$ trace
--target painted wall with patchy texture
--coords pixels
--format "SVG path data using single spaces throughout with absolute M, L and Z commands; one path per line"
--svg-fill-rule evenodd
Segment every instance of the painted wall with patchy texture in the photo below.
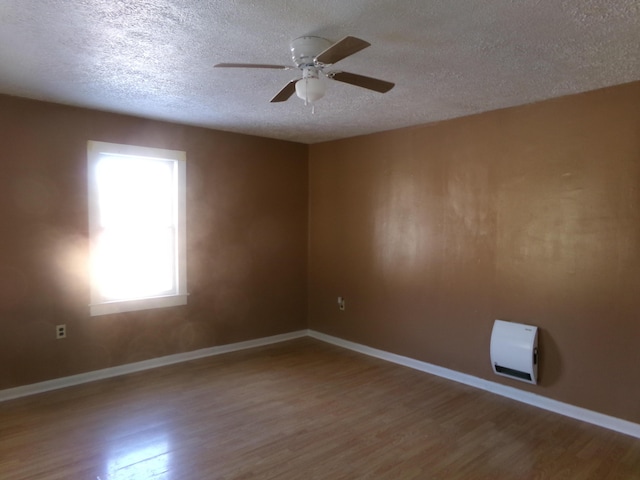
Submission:
M 183 126 L 4 96 L 0 96 L 0 328 L 0 389 L 4 389 L 171 354 L 298 330 L 306 327 L 307 169 L 307 149 L 306 145 Z M 87 217 L 86 142 L 92 140 L 183 150 L 187 153 L 188 286 L 190 294 L 187 306 L 89 318 Z M 56 324 L 67 324 L 67 339 L 55 340 Z
M 640 423 L 640 174 L 640 82 L 568 97 L 444 122 L 310 146 L 309 328 L 345 339 L 523 389 L 558 400 Z M 541 327 L 540 385 L 533 386 L 493 375 L 489 359 L 489 341 L 494 318 L 529 323 Z M 336 297 L 346 298 L 346 311 L 338 311 Z
M 610 415 L 640 423 L 640 347 L 640 83 L 634 83 L 555 100 L 438 123 L 310 146 L 195 128 L 3 96 L 0 101 L 0 217 L 3 221 L 0 247 L 0 389 L 7 388 L 181 352 L 307 328 L 513 386 Z M 92 318 L 88 317 L 86 149 L 87 139 L 186 150 L 188 158 L 189 305 L 182 307 Z M 540 385 L 531 386 L 492 375 L 487 350 L 494 318 L 532 323 L 541 327 Z M 54 325 L 67 323 L 68 339 L 55 341 Z M 335 297 L 346 296 L 346 311 L 338 311 Z

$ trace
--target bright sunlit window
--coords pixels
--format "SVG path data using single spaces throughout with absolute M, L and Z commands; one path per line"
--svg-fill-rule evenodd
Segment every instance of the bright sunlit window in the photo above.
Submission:
M 186 304 L 185 204 L 186 152 L 179 151 L 88 141 L 89 202 L 89 220 L 91 247 L 91 315 L 97 315 Z

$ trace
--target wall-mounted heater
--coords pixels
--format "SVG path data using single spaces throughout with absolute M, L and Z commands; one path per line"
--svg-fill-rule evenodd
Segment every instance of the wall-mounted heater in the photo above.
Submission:
M 496 374 L 534 384 L 537 384 L 538 362 L 538 327 L 534 326 L 500 320 L 495 320 L 491 336 L 490 351 L 491 362 L 493 369 Z

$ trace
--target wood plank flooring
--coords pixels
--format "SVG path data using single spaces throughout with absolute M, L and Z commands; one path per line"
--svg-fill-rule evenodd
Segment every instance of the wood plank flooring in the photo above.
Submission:
M 305 338 L 286 343 L 213 357 L 0 403 L 0 476 L 1 480 L 74 479 L 105 480 L 306 479 L 640 479 L 640 440 L 564 417 L 430 375 Z

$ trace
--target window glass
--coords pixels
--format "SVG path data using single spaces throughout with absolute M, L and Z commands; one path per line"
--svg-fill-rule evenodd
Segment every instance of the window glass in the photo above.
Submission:
M 184 220 L 185 152 L 96 142 L 89 142 L 89 182 L 92 292 L 91 315 L 182 304 L 186 303 L 186 266 Z

